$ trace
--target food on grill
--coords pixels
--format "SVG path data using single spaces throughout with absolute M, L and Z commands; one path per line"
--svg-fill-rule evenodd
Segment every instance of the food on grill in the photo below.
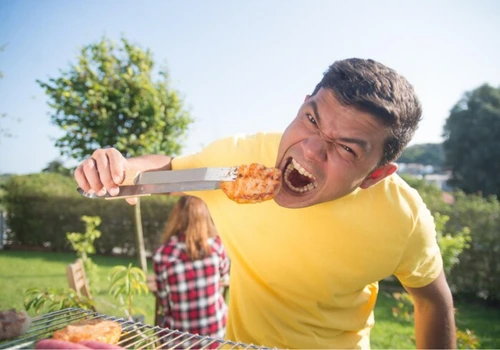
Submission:
M 10 339 L 26 333 L 30 327 L 32 321 L 30 316 L 24 311 L 17 312 L 14 308 L 13 309 L 0 311 L 0 340 Z
M 121 335 L 121 325 L 117 322 L 108 320 L 96 319 L 92 319 L 88 320 L 84 320 L 72 323 L 64 328 L 53 333 L 53 338 L 55 339 L 68 341 L 76 343 L 86 340 L 92 340 L 102 342 L 108 344 L 117 344 Z
M 242 165 L 238 167 L 236 181 L 222 181 L 220 186 L 223 192 L 232 200 L 238 203 L 257 203 L 272 199 L 275 197 L 281 188 L 281 182 L 282 174 L 280 169 L 274 168 L 268 168 L 263 165 L 255 163 L 248 165 Z
M 30 329 L 23 335 L 14 339 L 0 342 L 0 349 L 56 349 L 82 349 L 86 350 L 90 348 L 99 349 L 118 349 L 129 348 L 156 349 L 160 346 L 166 349 L 185 349 L 189 343 L 193 349 L 223 348 L 240 349 L 255 349 L 266 350 L 266 347 L 247 344 L 179 331 L 135 322 L 126 321 L 92 311 L 74 308 L 70 308 L 51 312 L 34 318 Z M 82 341 L 75 343 L 64 340 L 52 339 L 53 338 L 43 339 L 49 334 L 56 330 L 65 327 L 69 322 L 83 319 L 95 318 L 113 320 L 123 325 L 122 333 L 118 344 L 114 345 L 106 344 L 96 341 Z M 162 344 L 158 343 L 161 338 Z

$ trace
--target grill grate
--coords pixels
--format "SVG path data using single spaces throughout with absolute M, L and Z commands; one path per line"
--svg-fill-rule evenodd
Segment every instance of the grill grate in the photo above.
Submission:
M 206 336 L 197 335 L 144 324 L 91 311 L 75 308 L 63 309 L 65 310 L 56 311 L 40 316 L 33 318 L 31 327 L 26 334 L 22 335 L 11 341 L 0 343 L 0 349 L 33 349 L 37 341 L 43 339 L 51 337 L 54 331 L 61 329 L 73 322 L 81 320 L 98 318 L 102 319 L 115 321 L 121 324 L 122 328 L 122 334 L 118 345 L 125 348 L 140 349 L 172 348 L 193 349 L 207 348 L 208 349 L 217 349 L 221 347 L 225 349 L 267 349 L 267 348 L 239 342 L 227 341 Z

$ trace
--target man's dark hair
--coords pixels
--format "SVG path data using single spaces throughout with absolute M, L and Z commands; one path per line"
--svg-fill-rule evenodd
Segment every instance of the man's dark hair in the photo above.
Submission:
M 386 164 L 397 159 L 411 139 L 421 119 L 422 107 L 411 84 L 402 76 L 392 69 L 387 67 L 380 63 L 370 59 L 353 58 L 334 62 L 325 73 L 321 81 L 314 90 L 313 95 L 317 93 L 321 87 L 332 90 L 340 103 L 346 106 L 350 106 L 369 113 L 373 115 L 391 130 L 390 134 L 385 141 L 383 156 L 379 165 Z

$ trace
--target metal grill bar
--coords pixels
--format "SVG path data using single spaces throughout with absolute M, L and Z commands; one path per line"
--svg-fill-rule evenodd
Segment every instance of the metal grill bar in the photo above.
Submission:
M 138 349 L 175 348 L 195 349 L 208 348 L 210 349 L 222 347 L 232 349 L 267 349 L 267 348 L 239 342 L 228 341 L 164 328 L 144 324 L 91 311 L 75 308 L 71 308 L 52 312 L 47 314 L 33 318 L 31 326 L 27 333 L 11 341 L 4 342 L 0 342 L 0 349 L 30 349 L 34 348 L 37 341 L 51 337 L 54 331 L 61 329 L 73 322 L 86 319 L 94 319 L 98 318 L 102 319 L 115 321 L 121 324 L 122 328 L 122 334 L 118 345 L 125 348 Z

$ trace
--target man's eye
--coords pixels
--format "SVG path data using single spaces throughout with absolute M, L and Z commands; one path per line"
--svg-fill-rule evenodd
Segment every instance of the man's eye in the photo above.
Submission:
M 308 114 L 306 115 L 308 119 L 311 123 L 316 125 L 317 123 L 315 119 L 312 115 Z
M 356 156 L 356 154 L 350 147 L 342 145 L 341 147 L 346 151 L 349 153 L 350 153 L 355 156 Z

